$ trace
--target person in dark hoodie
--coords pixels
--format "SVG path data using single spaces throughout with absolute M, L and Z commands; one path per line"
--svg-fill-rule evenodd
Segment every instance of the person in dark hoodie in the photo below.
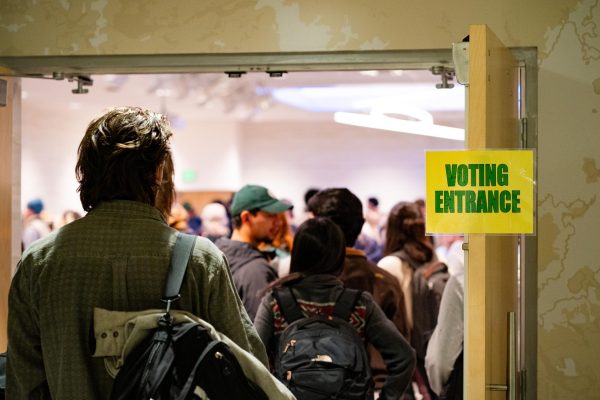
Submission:
M 403 291 L 395 277 L 368 260 L 364 252 L 354 247 L 364 223 L 362 202 L 356 195 L 346 188 L 329 188 L 320 191 L 310 198 L 308 205 L 308 211 L 316 217 L 325 217 L 330 219 L 339 226 L 344 234 L 346 245 L 344 267 L 338 279 L 342 281 L 345 287 L 369 292 L 376 303 L 397 328 L 399 332 L 409 339 L 409 332 L 406 322 L 406 310 Z M 382 389 L 388 373 L 382 356 L 374 347 L 369 347 L 371 367 L 376 389 Z
M 232 202 L 231 209 L 233 224 L 233 232 L 231 238 L 220 238 L 215 243 L 226 256 L 229 262 L 235 286 L 250 318 L 254 319 L 261 300 L 260 295 L 268 284 L 277 278 L 277 272 L 270 266 L 268 256 L 257 249 L 258 243 L 270 243 L 275 237 L 279 228 L 279 221 L 277 215 L 291 208 L 290 204 L 281 201 L 274 197 L 265 187 L 257 185 L 245 185 L 235 195 Z

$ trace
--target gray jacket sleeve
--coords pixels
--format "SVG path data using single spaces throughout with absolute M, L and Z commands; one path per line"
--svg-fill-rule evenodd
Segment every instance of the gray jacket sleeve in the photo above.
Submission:
M 274 327 L 273 318 L 273 314 L 271 309 L 271 305 L 272 295 L 268 293 L 262 300 L 258 310 L 254 321 L 254 325 L 257 331 L 260 338 L 268 352 L 269 352 L 273 336 Z
M 379 398 L 381 400 L 385 400 L 400 399 L 410 382 L 416 365 L 416 356 L 414 350 L 390 320 L 385 315 L 373 300 L 370 294 L 364 292 L 363 296 L 367 299 L 367 304 L 372 303 L 367 311 L 366 338 L 367 342 L 372 344 L 380 353 L 386 366 L 387 372 L 387 376 Z
M 236 283 L 245 308 L 251 320 L 254 321 L 258 309 L 261 301 L 261 295 L 270 282 L 274 281 L 277 277 L 276 272 L 265 259 L 256 259 L 241 268 L 243 269 L 235 275 Z
M 267 367 L 268 361 L 265 349 L 251 321 L 251 317 L 246 313 L 236 292 L 229 268 L 224 256 L 221 264 L 212 277 L 213 286 L 209 303 L 210 321 L 216 329 L 225 334 L 244 349 L 251 352 Z
M 431 387 L 436 394 L 440 395 L 454 368 L 454 364 L 463 349 L 464 331 L 464 318 L 463 313 L 464 297 L 463 293 L 464 279 L 464 275 L 460 274 L 457 276 L 451 276 L 446 285 L 441 302 L 437 325 L 429 342 L 425 359 L 425 366 Z

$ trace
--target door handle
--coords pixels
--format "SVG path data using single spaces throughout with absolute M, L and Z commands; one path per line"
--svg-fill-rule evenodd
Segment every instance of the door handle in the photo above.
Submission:
M 516 323 L 515 312 L 508 312 L 508 368 L 507 384 L 487 384 L 485 389 L 492 391 L 504 391 L 508 392 L 508 400 L 516 400 L 516 383 L 517 379 L 516 370 L 517 372 L 516 364 L 517 360 L 516 353 L 517 349 L 516 340 Z

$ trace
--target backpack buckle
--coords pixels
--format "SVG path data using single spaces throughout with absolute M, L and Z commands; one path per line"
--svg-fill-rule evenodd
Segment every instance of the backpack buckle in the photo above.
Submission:
M 166 304 L 166 313 L 168 314 L 171 308 L 172 303 L 180 299 L 181 295 L 180 294 L 176 294 L 178 295 L 172 297 L 166 298 L 162 298 L 161 301 Z
M 163 314 L 158 321 L 157 324 L 159 327 L 160 328 L 170 328 L 172 325 L 173 319 L 171 315 L 167 312 L 168 313 Z
M 162 327 L 168 327 L 172 325 L 173 320 L 170 314 L 171 307 L 173 302 L 177 301 L 181 296 L 178 294 L 179 295 L 169 298 L 163 298 L 160 300 L 166 304 L 165 309 L 165 314 L 163 314 L 158 322 L 158 325 Z

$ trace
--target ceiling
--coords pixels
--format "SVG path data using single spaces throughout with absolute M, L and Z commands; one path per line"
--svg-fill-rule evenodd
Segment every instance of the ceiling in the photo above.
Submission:
M 383 101 L 393 105 L 385 110 L 389 114 L 401 114 L 394 107 L 409 106 L 429 112 L 435 125 L 464 128 L 465 89 L 457 83 L 452 89 L 436 89 L 442 79 L 428 70 L 383 71 L 293 72 L 278 78 L 257 72 L 245 74 L 238 78 L 231 78 L 222 73 L 168 74 L 92 75 L 93 84 L 81 86 L 87 93 L 74 94 L 79 85 L 77 81 L 30 78 L 22 78 L 22 198 L 42 197 L 57 210 L 79 207 L 73 171 L 77 146 L 86 125 L 110 107 L 127 105 L 138 106 L 167 114 L 174 129 L 173 148 L 179 172 L 196 172 L 196 180 L 190 184 L 177 174 L 176 182 L 181 191 L 232 190 L 247 182 L 260 182 L 301 205 L 303 190 L 309 187 L 347 186 L 361 197 L 377 194 L 386 208 L 400 199 L 412 199 L 422 195 L 424 176 L 424 150 L 463 148 L 463 142 L 345 125 L 333 122 L 335 111 L 367 115 L 371 106 Z
M 171 74 L 97 75 L 91 76 L 92 85 L 79 85 L 84 93 L 74 94 L 78 86 L 78 81 L 43 79 L 23 79 L 23 106 L 60 113 L 78 111 L 84 109 L 103 110 L 116 105 L 136 105 L 166 113 L 175 128 L 184 126 L 189 118 L 223 119 L 255 122 L 275 120 L 279 121 L 326 120 L 332 120 L 333 111 L 367 112 L 372 103 L 384 99 L 395 104 L 405 104 L 419 107 L 431 113 L 434 123 L 460 128 L 464 128 L 464 88 L 457 84 L 451 89 L 437 89 L 436 84 L 441 84 L 441 78 L 428 70 L 405 70 L 401 71 L 353 71 L 295 72 L 272 78 L 266 73 L 249 73 L 237 78 L 229 77 L 225 74 L 206 73 L 196 74 Z

